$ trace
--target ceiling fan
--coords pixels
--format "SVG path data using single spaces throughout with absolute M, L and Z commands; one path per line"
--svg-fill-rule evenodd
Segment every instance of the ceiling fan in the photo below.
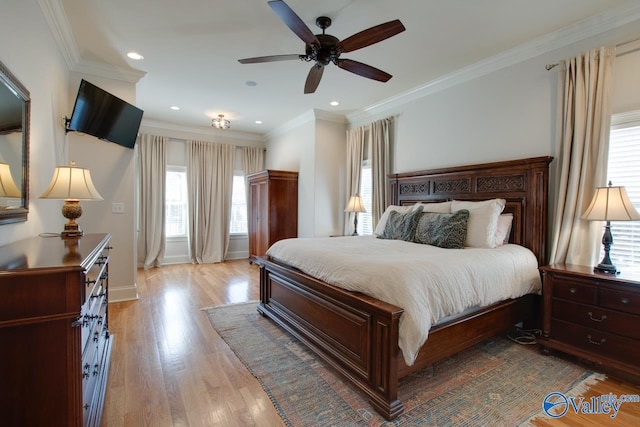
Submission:
M 319 85 L 325 66 L 332 62 L 339 67 L 345 70 L 367 78 L 383 82 L 388 81 L 392 76 L 385 72 L 369 65 L 353 60 L 339 58 L 342 53 L 351 52 L 387 39 L 405 30 L 404 26 L 400 20 L 394 20 L 367 29 L 353 35 L 341 41 L 333 36 L 324 33 L 331 24 L 331 19 L 325 16 L 318 17 L 315 24 L 322 29 L 322 34 L 314 35 L 308 27 L 283 0 L 274 0 L 267 3 L 280 18 L 305 44 L 305 54 L 291 54 L 267 56 L 248 58 L 238 60 L 242 64 L 259 63 L 300 59 L 308 62 L 315 61 L 307 77 L 304 89 L 305 94 L 314 93 Z

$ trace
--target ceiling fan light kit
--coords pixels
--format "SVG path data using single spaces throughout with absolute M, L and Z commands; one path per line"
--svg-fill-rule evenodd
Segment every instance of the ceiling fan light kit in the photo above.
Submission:
M 274 0 L 267 3 L 280 18 L 305 44 L 305 54 L 291 54 L 267 56 L 239 59 L 240 64 L 272 62 L 298 59 L 310 62 L 315 62 L 308 74 L 305 84 L 304 93 L 314 93 L 319 85 L 325 66 L 332 63 L 342 69 L 364 77 L 382 82 L 388 81 L 392 75 L 369 65 L 353 60 L 339 58 L 342 53 L 354 51 L 382 41 L 406 30 L 400 20 L 394 20 L 370 28 L 355 34 L 341 41 L 332 35 L 325 34 L 325 30 L 333 23 L 329 17 L 321 16 L 316 19 L 316 25 L 322 29 L 322 34 L 315 35 L 291 8 L 283 0 Z

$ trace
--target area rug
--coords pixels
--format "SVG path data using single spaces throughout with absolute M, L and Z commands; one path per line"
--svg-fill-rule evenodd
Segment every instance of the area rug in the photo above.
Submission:
M 543 399 L 550 391 L 579 395 L 602 376 L 555 357 L 540 355 L 532 345 L 521 345 L 502 337 L 495 337 L 400 380 L 399 397 L 405 406 L 404 413 L 389 423 L 372 408 L 364 394 L 273 322 L 257 313 L 257 302 L 206 308 L 211 324 L 232 350 L 262 385 L 286 425 L 291 426 L 407 426 L 514 426 L 523 424 L 540 411 Z

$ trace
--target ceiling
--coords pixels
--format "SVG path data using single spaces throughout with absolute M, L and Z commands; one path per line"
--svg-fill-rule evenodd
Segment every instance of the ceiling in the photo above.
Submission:
M 635 0 L 396 0 L 285 0 L 315 34 L 322 32 L 314 23 L 318 16 L 328 16 L 334 21 L 327 33 L 342 39 L 375 25 L 395 19 L 401 20 L 407 30 L 382 42 L 340 56 L 368 64 L 394 75 L 387 83 L 376 82 L 328 64 L 316 93 L 303 95 L 304 82 L 312 64 L 298 60 L 256 64 L 240 64 L 237 59 L 258 56 L 304 53 L 304 43 L 285 25 L 264 0 L 44 0 L 62 13 L 54 19 L 68 31 L 67 44 L 77 63 L 92 64 L 95 68 L 116 70 L 134 81 L 139 78 L 136 88 L 136 105 L 145 111 L 144 118 L 182 125 L 209 128 L 213 117 L 223 113 L 231 122 L 232 130 L 263 134 L 313 109 L 348 115 L 412 90 L 546 35 L 599 19 L 594 17 L 637 4 Z M 125 57 L 130 50 L 145 55 L 143 60 L 135 61 Z M 336 108 L 329 105 L 333 100 L 341 102 Z M 173 105 L 181 107 L 179 111 L 170 110 Z

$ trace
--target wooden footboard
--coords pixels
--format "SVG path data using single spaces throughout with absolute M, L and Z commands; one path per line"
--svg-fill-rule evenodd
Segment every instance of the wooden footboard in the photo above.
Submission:
M 403 410 L 403 405 L 398 398 L 398 360 L 400 356 L 398 344 L 399 319 L 403 309 L 368 296 L 343 290 L 320 281 L 282 264 L 260 257 L 257 262 L 260 266 L 260 298 L 259 311 L 283 327 L 367 394 L 376 410 L 389 420 L 398 416 Z

